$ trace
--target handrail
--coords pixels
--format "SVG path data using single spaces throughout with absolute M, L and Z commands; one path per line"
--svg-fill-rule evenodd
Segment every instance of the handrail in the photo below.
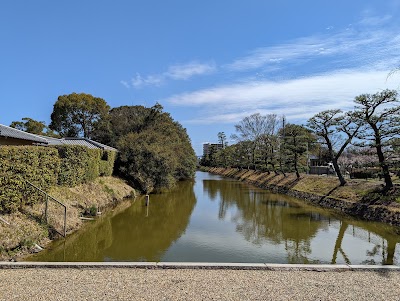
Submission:
M 48 222 L 48 206 L 49 200 L 50 200 L 58 204 L 63 207 L 64 215 L 64 225 L 63 233 L 59 232 L 56 228 L 55 231 L 61 235 L 61 236 L 66 237 L 67 221 L 67 209 L 66 205 L 56 199 L 40 188 L 27 180 L 22 178 L 22 176 L 18 175 L 1 174 L 0 177 L 4 177 L 11 178 L 18 177 L 22 179 L 22 181 L 23 181 L 32 187 L 36 190 L 44 195 L 46 199 L 45 204 L 45 220 L 47 224 Z
M 41 189 L 30 182 L 26 180 L 24 180 L 24 181 L 32 186 L 37 190 L 46 195 L 47 195 L 47 193 Z
M 64 208 L 64 226 L 63 233 L 61 233 L 55 229 L 54 230 L 58 233 L 64 237 L 66 237 L 67 219 L 67 209 L 66 205 L 62 203 L 44 191 L 35 185 L 30 182 L 26 180 L 24 180 L 26 183 L 30 185 L 37 190 L 45 195 L 46 199 L 45 208 L 45 219 L 47 224 L 48 222 L 48 204 L 49 200 L 50 200 L 60 205 Z

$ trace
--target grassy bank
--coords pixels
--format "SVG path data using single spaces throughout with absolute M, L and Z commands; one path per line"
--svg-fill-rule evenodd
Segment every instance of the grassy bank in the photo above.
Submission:
M 382 182 L 378 181 L 373 181 L 349 179 L 345 186 L 339 186 L 338 178 L 331 176 L 332 177 L 313 175 L 301 175 L 300 179 L 296 178 L 295 174 L 288 174 L 284 175 L 244 169 L 241 170 L 232 168 L 202 168 L 202 170 L 216 174 L 237 179 L 249 183 L 258 187 L 267 189 L 279 193 L 283 193 L 303 199 L 321 207 L 335 209 L 347 214 L 369 220 L 378 221 L 400 226 L 400 216 L 399 189 L 395 187 L 390 193 L 385 195 L 380 192 L 382 187 Z
M 37 250 L 37 245 L 44 246 L 53 239 L 59 236 L 55 234 L 54 229 L 62 227 L 63 217 L 60 207 L 49 207 L 49 225 L 43 222 L 44 202 L 30 206 L 26 206 L 14 213 L 0 216 L 0 260 L 9 260 Z M 99 212 L 104 211 L 118 203 L 126 197 L 135 196 L 135 190 L 120 179 L 113 177 L 101 177 L 92 182 L 76 186 L 71 188 L 65 187 L 51 187 L 49 194 L 67 206 L 67 234 L 79 229 L 84 222 L 81 218 L 83 216 L 95 216 Z

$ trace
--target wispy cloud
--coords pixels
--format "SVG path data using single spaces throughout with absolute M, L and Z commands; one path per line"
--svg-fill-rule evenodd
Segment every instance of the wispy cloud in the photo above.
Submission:
M 168 72 L 165 73 L 164 76 L 175 80 L 186 80 L 196 75 L 200 75 L 214 73 L 212 72 L 216 71 L 216 67 L 215 63 L 209 63 L 203 64 L 205 63 L 190 62 L 192 63 L 181 65 L 176 65 L 169 67 Z
M 130 87 L 129 83 L 123 80 L 121 80 L 120 83 L 127 88 L 131 88 Z
M 212 62 L 208 63 L 190 62 L 190 63 L 178 65 L 173 65 L 169 67 L 167 71 L 160 74 L 156 74 L 143 76 L 137 72 L 136 76 L 131 79 L 129 83 L 123 80 L 120 82 L 126 87 L 141 88 L 147 86 L 158 86 L 162 85 L 165 81 L 170 80 L 188 80 L 194 76 L 212 73 L 216 71 L 216 64 Z
M 289 65 L 298 62 L 302 62 L 311 60 L 335 58 L 340 59 L 348 64 L 354 64 L 359 61 L 372 60 L 380 56 L 386 56 L 387 52 L 391 52 L 396 56 L 399 52 L 399 34 L 381 29 L 370 30 L 356 29 L 353 27 L 349 27 L 345 30 L 332 34 L 318 35 L 299 38 L 280 45 L 276 45 L 268 47 L 259 48 L 252 51 L 246 56 L 236 59 L 231 63 L 224 66 L 229 70 L 238 72 L 252 70 L 260 68 L 269 68 L 278 65 L 282 66 Z M 374 17 L 364 18 L 360 23 L 366 25 L 366 23 L 372 24 L 374 22 L 378 23 L 378 19 L 383 23 L 389 19 L 389 15 L 381 19 Z M 332 27 L 329 27 L 329 32 L 331 32 Z
M 215 85 L 208 88 L 176 94 L 162 100 L 177 106 L 190 106 L 198 108 L 197 114 L 185 122 L 195 124 L 234 123 L 246 116 L 257 112 L 265 114 L 272 113 L 280 115 L 285 114 L 291 122 L 302 122 L 320 111 L 339 108 L 345 110 L 352 110 L 354 97 L 364 93 L 373 93 L 386 88 L 397 89 L 399 85 L 399 77 L 388 77 L 389 72 L 400 64 L 400 35 L 397 27 L 381 26 L 391 20 L 392 16 L 377 17 L 370 13 L 364 14 L 361 20 L 341 31 L 329 27 L 326 34 L 303 37 L 277 45 L 255 49 L 246 56 L 240 57 L 228 64 L 219 67 L 219 69 L 236 75 L 232 84 Z M 283 74 L 282 70 L 289 71 Z
M 367 26 L 372 26 L 374 27 L 383 25 L 390 21 L 392 19 L 392 15 L 387 14 L 383 16 L 380 16 L 374 15 L 374 13 L 367 10 L 365 11 L 364 11 L 362 19 L 359 22 L 360 25 Z
M 192 106 L 202 108 L 203 115 L 187 121 L 191 123 L 209 124 L 214 123 L 228 123 L 235 122 L 248 115 L 256 112 L 265 113 L 284 114 L 292 121 L 305 119 L 323 110 L 336 108 L 347 109 L 354 108 L 353 100 L 355 96 L 364 93 L 373 93 L 386 88 L 395 88 L 398 84 L 395 79 L 387 79 L 388 70 L 370 71 L 361 69 L 359 70 L 340 70 L 333 72 L 289 80 L 275 81 L 255 81 L 211 88 L 172 96 L 164 100 L 172 104 L 182 106 Z
M 137 72 L 136 76 L 131 79 L 131 86 L 135 88 L 139 88 L 145 86 L 157 86 L 161 85 L 164 79 L 160 76 L 151 75 L 144 77 L 143 77 L 138 73 Z

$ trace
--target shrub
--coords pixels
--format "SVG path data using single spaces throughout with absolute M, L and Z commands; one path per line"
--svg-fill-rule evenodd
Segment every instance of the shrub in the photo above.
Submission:
M 68 186 L 74 186 L 92 181 L 100 176 L 112 176 L 116 153 L 112 151 L 103 151 L 99 149 L 92 149 L 82 146 L 59 146 L 57 147 L 61 161 L 61 165 L 58 183 L 59 185 Z
M 100 176 L 111 176 L 113 173 L 115 160 L 116 158 L 116 152 L 112 151 L 103 151 L 103 154 L 101 160 L 100 159 L 99 170 Z
M 46 191 L 52 186 L 56 184 L 60 165 L 60 161 L 57 150 L 47 147 L 25 146 L 12 146 L 8 147 L 0 147 L 0 212 L 11 212 L 16 211 L 22 204 L 34 204 L 41 200 L 41 195 L 31 191 L 24 180 L 28 181 Z
M 43 200 L 43 194 L 33 189 L 25 182 L 27 181 L 40 188 L 44 191 L 48 191 L 51 186 L 59 185 L 72 187 L 80 184 L 89 182 L 94 180 L 101 175 L 108 176 L 112 175 L 115 158 L 115 152 L 107 151 L 103 151 L 99 149 L 90 149 L 84 146 L 64 146 L 53 147 L 25 146 L 4 146 L 0 147 L 0 212 L 14 212 L 23 205 L 32 205 Z

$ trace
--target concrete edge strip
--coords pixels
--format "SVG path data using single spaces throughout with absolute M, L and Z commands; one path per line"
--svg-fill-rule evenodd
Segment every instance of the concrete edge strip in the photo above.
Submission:
M 396 271 L 400 272 L 400 266 L 386 265 L 340 265 L 318 264 L 282 264 L 260 263 L 216 263 L 182 262 L 0 262 L 0 269 L 13 269 L 36 268 L 64 268 L 93 269 L 98 268 L 102 269 L 107 268 L 126 268 L 149 269 L 204 269 L 217 270 L 221 269 L 228 270 L 268 270 L 291 271 L 313 271 L 324 272 L 335 271 L 339 272 L 344 271 Z

